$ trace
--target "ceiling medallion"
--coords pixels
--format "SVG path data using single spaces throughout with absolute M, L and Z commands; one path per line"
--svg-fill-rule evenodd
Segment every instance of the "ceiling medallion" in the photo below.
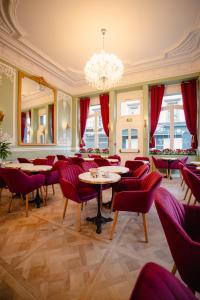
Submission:
M 106 33 L 106 29 L 101 29 L 101 31 L 103 38 L 103 48 L 100 53 L 96 54 L 94 54 L 86 64 L 84 70 L 86 79 L 89 84 L 90 85 L 98 89 L 99 90 L 106 90 L 111 88 L 115 86 L 119 82 L 122 77 L 124 71 L 124 67 L 123 64 L 120 59 L 118 59 L 116 55 L 108 53 L 104 51 L 104 38 Z

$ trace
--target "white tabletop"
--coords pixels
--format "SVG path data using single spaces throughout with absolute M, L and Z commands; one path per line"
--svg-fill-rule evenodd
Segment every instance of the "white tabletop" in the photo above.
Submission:
M 188 163 L 191 164 L 199 166 L 200 165 L 200 161 L 193 161 Z
M 170 161 L 168 160 L 175 161 L 173 160 L 178 160 L 178 158 L 174 157 L 159 157 L 158 159 L 166 160 Z
M 52 169 L 52 166 L 46 165 L 34 165 L 30 163 L 10 163 L 5 165 L 6 168 L 13 168 L 20 169 L 24 171 L 31 172 L 35 172 L 48 171 Z
M 100 170 L 104 172 L 107 172 L 119 174 L 124 174 L 128 172 L 129 172 L 129 168 L 121 166 L 105 166 L 101 167 L 98 167 L 98 170 Z
M 107 174 L 107 177 L 102 177 L 102 176 L 95 178 L 93 178 L 90 172 L 84 172 L 86 173 L 79 174 L 79 180 L 85 182 L 85 183 L 96 184 L 108 184 L 118 182 L 121 178 L 121 176 L 117 174 L 111 173 Z

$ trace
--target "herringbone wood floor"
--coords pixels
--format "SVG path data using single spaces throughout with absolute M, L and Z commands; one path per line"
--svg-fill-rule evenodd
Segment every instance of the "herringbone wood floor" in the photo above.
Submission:
M 95 226 L 85 220 L 87 216 L 92 216 L 96 214 L 96 200 L 90 201 L 84 208 L 82 212 L 81 233 L 75 232 L 75 207 L 73 203 L 69 203 L 65 220 L 61 221 L 64 202 L 59 186 L 56 186 L 56 193 L 54 197 L 50 188 L 48 205 L 39 209 L 33 207 L 28 218 L 25 218 L 24 207 L 20 205 L 19 201 L 15 199 L 12 213 L 7 214 L 9 195 L 8 191 L 3 191 L 2 199 L 0 205 L 0 299 L 42 299 L 99 300 L 123 300 L 128 299 L 140 269 L 145 263 L 151 261 L 156 262 L 170 270 L 173 263 L 154 205 L 148 216 L 149 244 L 144 243 L 144 236 L 141 216 L 133 213 L 120 213 L 116 232 L 112 241 L 108 239 L 111 227 L 111 223 L 104 224 L 102 235 L 95 234 Z M 180 186 L 180 179 L 176 178 L 171 181 L 164 179 L 162 185 L 167 188 L 181 200 L 184 194 Z M 109 200 L 111 192 L 105 191 L 103 196 L 105 201 Z M 103 209 L 103 214 L 109 216 L 109 210 Z

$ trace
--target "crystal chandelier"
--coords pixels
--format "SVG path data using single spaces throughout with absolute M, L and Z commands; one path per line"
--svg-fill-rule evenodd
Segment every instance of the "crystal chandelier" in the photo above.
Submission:
M 116 55 L 107 53 L 104 50 L 104 38 L 106 33 L 106 29 L 101 29 L 101 31 L 103 38 L 103 48 L 100 53 L 96 54 L 94 54 L 86 64 L 84 70 L 86 79 L 91 86 L 95 87 L 99 90 L 105 90 L 114 87 L 120 80 L 123 74 L 124 68 L 123 64 L 120 59 L 118 59 Z

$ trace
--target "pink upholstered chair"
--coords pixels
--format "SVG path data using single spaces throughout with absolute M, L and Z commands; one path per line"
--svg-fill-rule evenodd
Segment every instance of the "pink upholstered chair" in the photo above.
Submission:
M 83 164 L 84 160 L 82 157 L 71 157 L 72 164 L 75 164 L 80 166 L 81 164 L 82 162 Z
M 168 161 L 163 159 L 159 159 L 153 156 L 152 155 L 152 160 L 155 166 L 155 168 L 159 170 L 162 169 L 166 170 L 166 176 L 170 175 L 168 173 Z
M 6 189 L 6 185 L 5 181 L 4 181 L 2 176 L 0 175 L 0 201 L 1 199 L 2 191 L 5 187 Z M 1 175 L 1 167 L 0 169 L 0 173 Z
M 64 155 L 57 155 L 57 159 L 60 160 L 66 160 L 67 157 Z
M 80 153 L 75 153 L 74 155 L 78 157 L 82 157 L 83 155 Z
M 155 191 L 159 186 L 163 177 L 157 172 L 153 172 L 149 174 L 143 179 L 139 180 L 136 179 L 131 181 L 132 190 L 124 191 L 119 192 L 115 194 L 113 202 L 113 208 L 115 212 L 114 215 L 114 219 L 112 228 L 110 236 L 110 239 L 112 239 L 115 229 L 117 221 L 119 211 L 128 211 L 133 212 L 142 213 L 143 221 L 145 236 L 145 242 L 148 242 L 147 226 L 146 221 L 146 215 L 149 211 L 151 207 L 154 200 Z
M 146 264 L 142 269 L 137 279 L 136 283 L 129 300 L 198 300 L 187 287 L 179 280 L 172 274 L 162 267 L 156 264 L 151 262 Z
M 116 159 L 119 161 L 115 163 L 110 163 L 113 165 L 120 165 L 121 161 L 121 157 L 120 156 L 115 154 L 116 155 L 112 155 L 108 156 L 108 159 Z
M 90 172 L 88 171 L 92 168 L 98 168 L 98 165 L 93 161 L 85 161 L 80 164 L 82 165 L 80 165 L 84 172 Z
M 48 165 L 48 159 L 46 158 L 37 158 L 33 160 L 33 164 L 36 165 Z
M 129 168 L 129 172 L 125 174 L 124 173 L 122 177 L 132 177 L 134 173 L 135 170 L 141 166 L 144 165 L 144 162 L 135 160 L 127 160 L 125 163 L 125 167 Z
M 175 265 L 183 281 L 194 291 L 200 292 L 200 222 L 200 207 L 196 206 L 184 205 L 177 201 L 175 197 L 164 188 L 161 188 L 157 190 L 155 197 L 155 203 L 156 207 L 171 253 L 174 260 Z M 174 274 L 176 269 L 174 266 L 173 270 Z
M 30 159 L 24 158 L 17 158 L 20 164 L 21 163 L 32 163 L 32 161 L 28 160 Z
M 71 200 L 77 203 L 77 221 L 76 225 L 77 231 L 80 231 L 80 222 L 81 224 L 80 216 L 82 204 L 83 203 L 95 198 L 97 198 L 97 191 L 94 186 L 81 182 L 78 177 L 79 174 L 83 173 L 83 171 L 81 167 L 77 165 L 69 165 L 66 169 L 62 170 L 61 169 L 61 173 L 60 184 L 62 192 L 66 200 L 65 199 L 65 204 L 63 214 L 63 220 L 65 216 L 68 203 L 68 200 Z
M 26 217 L 28 217 L 28 207 L 29 201 L 28 194 L 39 188 L 44 185 L 45 181 L 45 176 L 41 174 L 32 175 L 30 176 L 26 174 L 22 171 L 18 169 L 1 168 L 0 171 L 0 175 L 3 179 L 8 187 L 11 193 L 20 193 L 21 195 L 25 195 L 26 201 Z M 11 207 L 13 198 L 12 196 L 11 199 L 9 206 L 9 212 L 11 211 Z
M 187 168 L 185 166 L 183 169 L 183 175 L 190 190 L 195 199 L 195 205 L 197 201 L 198 202 L 200 203 L 200 176 L 198 176 L 193 172 Z M 188 204 L 190 204 L 191 196 L 188 201 Z
M 95 158 L 94 160 L 95 162 L 99 167 L 104 166 L 111 166 L 111 165 L 107 159 L 101 158 Z
M 91 158 L 101 158 L 101 155 L 97 154 L 88 154 L 88 157 Z
M 150 161 L 149 157 L 138 156 L 134 158 L 134 160 L 138 160 L 147 161 L 150 163 Z
M 51 165 L 52 166 L 55 160 L 55 155 L 50 155 L 46 156 L 46 157 L 48 161 L 48 165 Z

